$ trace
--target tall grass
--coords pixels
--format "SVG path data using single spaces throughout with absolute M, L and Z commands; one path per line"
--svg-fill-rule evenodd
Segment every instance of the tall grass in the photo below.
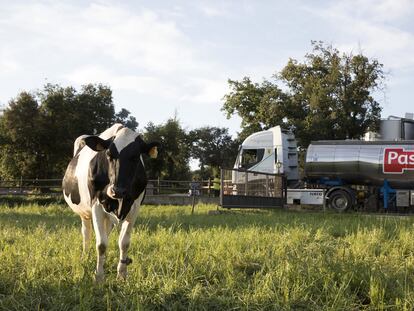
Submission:
M 191 216 L 191 207 L 162 206 L 143 206 L 132 236 L 130 255 L 135 261 L 129 267 L 129 279 L 125 282 L 116 281 L 117 247 L 117 232 L 112 233 L 107 254 L 106 281 L 102 284 L 94 284 L 95 253 L 93 248 L 87 258 L 81 259 L 80 220 L 64 205 L 37 206 L 33 203 L 12 207 L 0 206 L 0 310 L 151 310 L 155 309 L 178 310 L 227 310 L 231 309 L 256 310 L 412 310 L 414 306 L 414 218 L 355 214 L 307 213 L 283 211 L 223 211 L 218 214 L 208 213 L 216 207 L 207 205 L 197 205 L 195 214 Z

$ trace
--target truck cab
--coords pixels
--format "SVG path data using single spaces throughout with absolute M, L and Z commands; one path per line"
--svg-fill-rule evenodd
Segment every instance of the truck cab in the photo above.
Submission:
M 295 182 L 299 180 L 298 165 L 298 161 L 297 144 L 293 133 L 284 130 L 278 125 L 267 130 L 254 133 L 247 137 L 243 142 L 239 149 L 234 166 L 236 170 L 270 173 L 275 174 L 284 174 L 287 178 L 288 182 Z M 238 176 L 233 176 L 234 180 Z

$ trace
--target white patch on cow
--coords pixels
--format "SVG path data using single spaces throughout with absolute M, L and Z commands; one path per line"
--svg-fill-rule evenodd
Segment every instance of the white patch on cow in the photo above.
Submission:
M 106 211 L 104 208 L 105 213 L 109 214 L 108 215 L 111 222 L 111 224 L 116 225 L 117 225 L 121 222 L 120 221 L 116 215 L 112 213 L 107 213 Z
M 92 203 L 92 199 L 90 195 L 88 183 L 89 178 L 88 178 L 90 166 L 90 162 L 97 153 L 97 152 L 89 148 L 85 148 L 81 150 L 79 155 L 78 164 L 75 171 L 75 175 L 78 181 L 79 193 L 81 201 L 78 207 L 82 212 L 89 211 L 90 213 Z
M 120 253 L 119 261 L 117 269 L 118 278 L 125 279 L 127 275 L 127 264 L 123 262 L 128 258 L 127 256 L 128 250 L 130 243 L 130 239 L 133 227 L 137 218 L 140 206 L 142 202 L 145 193 L 145 189 L 134 202 L 129 212 L 124 220 L 121 225 L 121 229 L 118 242 Z
M 139 135 L 139 134 L 127 128 L 122 128 L 117 134 L 115 138 L 114 143 L 119 153 L 127 146 L 131 143 L 135 141 L 135 140 Z
M 107 232 L 107 227 L 106 222 L 109 222 L 108 214 L 104 212 L 102 205 L 98 202 L 94 202 L 96 203 L 92 207 L 92 220 L 95 233 L 97 253 L 96 279 L 98 282 L 103 280 L 104 276 L 104 266 L 106 249 L 108 244 L 108 238 L 109 232 Z
M 100 137 L 105 140 L 115 136 L 116 134 L 123 126 L 122 124 L 116 123 L 108 129 L 101 133 L 99 136 Z M 84 138 L 85 138 L 91 135 L 81 135 L 76 139 L 74 143 L 73 156 L 77 156 L 76 155 L 80 150 L 82 150 L 85 145 Z
M 75 157 L 78 152 L 85 146 L 84 138 L 90 136 L 88 135 L 81 135 L 75 140 L 74 145 L 73 156 Z
M 93 231 L 91 219 L 81 217 L 82 224 L 82 228 L 83 246 L 83 256 L 86 256 L 89 249 L 92 236 L 92 231 Z
M 103 132 L 99 135 L 100 138 L 105 139 L 105 140 L 110 138 L 116 136 L 119 131 L 125 127 L 122 124 L 118 123 L 115 124 Z
M 72 210 L 82 218 L 87 219 L 91 219 L 91 212 L 90 208 L 85 208 L 85 207 L 81 205 L 82 201 L 78 206 L 78 204 L 74 204 L 71 199 L 71 195 L 70 193 L 68 197 L 64 192 L 64 198 L 66 202 Z

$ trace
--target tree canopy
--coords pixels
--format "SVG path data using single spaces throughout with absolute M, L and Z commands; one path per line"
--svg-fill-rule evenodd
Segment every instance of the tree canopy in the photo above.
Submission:
M 116 121 L 136 128 L 137 124 L 134 118 L 129 116 L 129 112 L 123 109 L 116 115 L 112 99 L 112 92 L 108 86 L 87 84 L 78 91 L 71 87 L 64 88 L 58 85 L 47 84 L 43 89 L 35 93 L 21 92 L 16 98 L 12 99 L 0 120 L 0 146 L 1 150 L 0 157 L 0 173 L 3 178 L 16 178 L 22 176 L 26 178 L 56 178 L 61 177 L 73 152 L 73 141 L 82 134 L 94 134 L 102 132 Z
M 22 92 L 12 99 L 0 119 L 0 178 L 61 178 L 73 153 L 73 143 L 76 138 L 84 134 L 99 134 L 117 121 L 134 130 L 139 126 L 135 117 L 131 116 L 129 111 L 123 108 L 116 113 L 113 105 L 111 89 L 107 86 L 90 84 L 83 86 L 79 92 L 73 87 L 62 87 L 58 85 L 46 84 L 42 90 L 35 92 Z M 205 127 L 188 131 L 183 128 L 178 119 L 174 117 L 161 124 L 148 123 L 143 132 L 144 139 L 151 141 L 158 141 L 162 144 L 158 159 L 145 162 L 150 179 L 158 178 L 178 180 L 187 180 L 191 178 L 191 173 L 189 165 L 190 157 L 199 159 L 202 168 L 208 165 L 208 169 L 231 165 L 237 151 L 234 143 L 225 128 Z M 212 170 L 205 170 L 205 179 L 212 175 Z
M 206 126 L 190 131 L 188 135 L 191 146 L 190 151 L 191 157 L 199 160 L 200 164 L 200 177 L 205 179 L 218 173 L 220 167 L 228 168 L 233 166 L 237 154 L 238 142 L 233 140 L 229 134 L 228 129 L 224 128 Z
M 305 55 L 304 61 L 300 62 L 294 59 L 290 59 L 284 68 L 273 76 L 274 82 L 265 79 L 261 84 L 253 83 L 249 77 L 245 77 L 241 81 L 229 80 L 230 92 L 224 96 L 224 104 L 222 110 L 226 113 L 228 118 L 237 113 L 242 119 L 240 138 L 242 139 L 254 132 L 278 125 L 293 130 L 301 147 L 307 147 L 311 140 L 334 139 L 345 139 L 360 138 L 368 129 L 377 130 L 381 109 L 379 104 L 373 97 L 371 93 L 382 88 L 384 80 L 383 65 L 376 60 L 372 60 L 361 54 L 341 53 L 331 46 L 326 46 L 321 42 L 312 42 L 313 51 Z
M 150 122 L 145 128 L 144 137 L 146 141 L 157 141 L 161 143 L 161 149 L 159 153 L 158 158 L 152 161 L 148 161 L 147 165 L 149 172 L 149 178 L 159 177 L 164 179 L 177 180 L 186 180 L 190 179 L 190 168 L 189 166 L 190 150 L 188 142 L 188 136 L 186 132 L 182 127 L 178 119 L 175 117 L 168 120 L 164 124 L 156 125 Z

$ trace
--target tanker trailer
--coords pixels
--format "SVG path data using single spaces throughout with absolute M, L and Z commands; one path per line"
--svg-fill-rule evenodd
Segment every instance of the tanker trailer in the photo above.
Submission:
M 315 187 L 322 187 L 327 189 L 326 198 L 331 207 L 339 211 L 345 210 L 358 203 L 358 197 L 366 200 L 371 196 L 376 196 L 376 201 L 381 192 L 383 196 L 384 208 L 387 208 L 390 194 L 399 189 L 414 189 L 414 141 L 367 141 L 343 140 L 341 141 L 315 141 L 310 144 L 307 151 L 305 165 L 305 179 L 308 185 Z

